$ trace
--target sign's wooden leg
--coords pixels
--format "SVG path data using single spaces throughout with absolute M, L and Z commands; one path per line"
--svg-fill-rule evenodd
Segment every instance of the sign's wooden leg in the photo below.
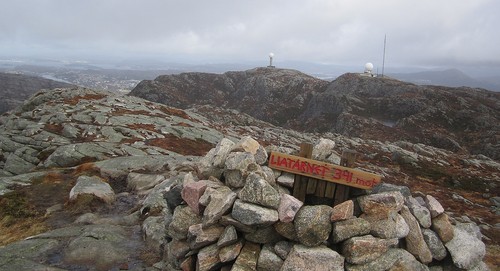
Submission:
M 293 191 L 293 196 L 303 202 L 305 202 L 306 194 L 307 194 L 308 182 L 309 178 L 304 176 L 299 175 L 295 175 Z M 313 145 L 308 143 L 302 143 L 300 146 L 300 151 L 298 156 L 306 158 L 312 158 L 312 153 Z

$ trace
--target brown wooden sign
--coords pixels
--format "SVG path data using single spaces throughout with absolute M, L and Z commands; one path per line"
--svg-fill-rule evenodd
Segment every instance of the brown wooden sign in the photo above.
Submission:
M 276 152 L 271 152 L 269 160 L 269 167 L 275 169 L 301 175 L 349 186 L 364 189 L 371 189 L 381 181 L 381 176 L 376 174 L 337 165 L 330 164 L 310 159 Z

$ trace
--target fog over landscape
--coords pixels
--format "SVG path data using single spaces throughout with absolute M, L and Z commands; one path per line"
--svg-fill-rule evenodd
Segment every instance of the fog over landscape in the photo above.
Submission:
M 456 68 L 476 77 L 497 75 L 500 68 L 500 36 L 497 29 L 500 20 L 496 14 L 500 7 L 500 2 L 492 0 L 464 1 L 399 1 L 395 0 L 375 1 L 229 1 L 163 1 L 157 0 L 135 1 L 127 0 L 89 1 L 28 0 L 3 2 L 0 12 L 0 58 L 9 60 L 23 58 L 30 58 L 113 63 L 186 63 L 191 64 L 238 63 L 253 66 L 266 64 L 268 52 L 274 52 L 276 65 L 295 66 L 287 63 L 310 63 L 336 65 L 346 67 L 361 67 L 367 62 L 373 62 L 376 69 L 381 69 L 385 34 L 387 36 L 386 72 L 401 72 L 400 67 L 410 72 L 425 69 L 443 69 Z

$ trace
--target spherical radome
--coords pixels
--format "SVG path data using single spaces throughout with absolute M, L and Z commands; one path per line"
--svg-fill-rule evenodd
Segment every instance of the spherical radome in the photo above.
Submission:
M 374 67 L 372 63 L 369 62 L 365 64 L 365 69 L 369 71 L 373 70 L 373 66 Z
M 274 57 L 274 53 L 270 52 L 272 53 L 269 53 L 269 57 L 272 57 L 270 58 Z

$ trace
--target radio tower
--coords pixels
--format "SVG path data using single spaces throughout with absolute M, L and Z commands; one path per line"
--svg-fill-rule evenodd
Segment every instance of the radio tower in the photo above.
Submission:
M 382 72 L 382 77 L 384 77 L 385 60 L 386 48 L 386 33 L 384 36 L 384 41 L 383 56 Z

